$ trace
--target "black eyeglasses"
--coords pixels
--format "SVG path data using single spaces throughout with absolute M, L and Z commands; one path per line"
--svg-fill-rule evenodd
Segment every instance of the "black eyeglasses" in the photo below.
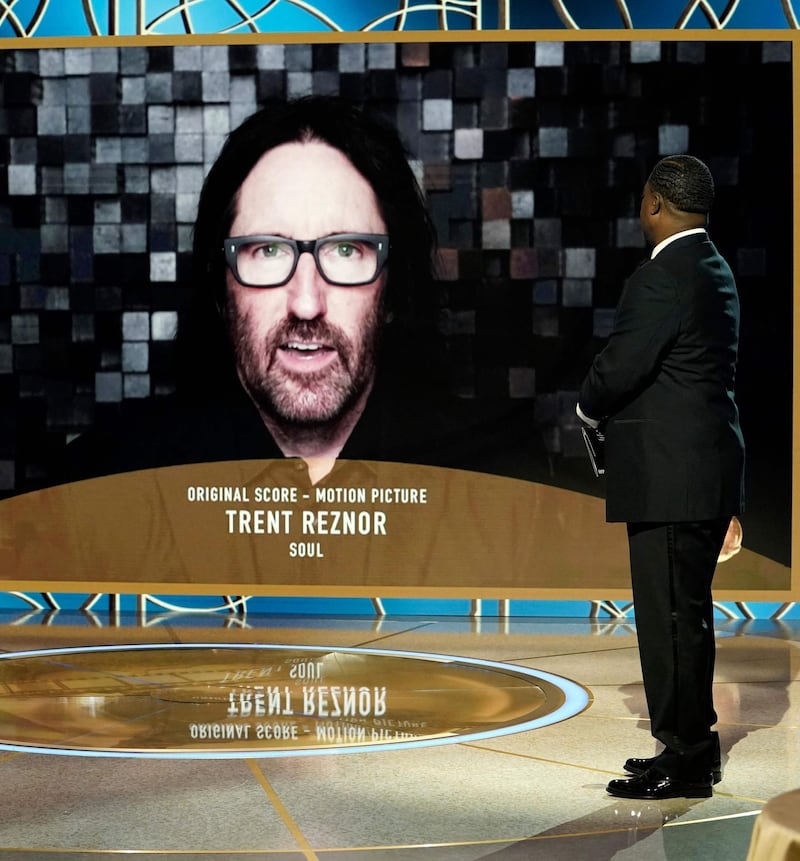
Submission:
M 388 236 L 383 234 L 346 233 L 327 236 L 312 240 L 297 240 L 279 236 L 265 235 L 244 236 L 227 238 L 224 243 L 226 262 L 237 281 L 244 286 L 269 288 L 282 286 L 291 279 L 296 269 L 300 254 L 308 252 L 313 256 L 319 273 L 327 283 L 339 286 L 358 286 L 374 282 L 386 264 L 389 250 Z

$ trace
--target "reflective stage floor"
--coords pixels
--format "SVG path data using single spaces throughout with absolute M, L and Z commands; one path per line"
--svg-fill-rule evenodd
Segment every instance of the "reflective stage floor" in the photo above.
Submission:
M 650 803 L 612 799 L 604 790 L 628 756 L 647 756 L 656 750 L 646 722 L 633 623 L 585 619 L 341 618 L 166 616 L 138 626 L 134 619 L 105 620 L 62 612 L 50 617 L 0 616 L 0 730 L 4 724 L 6 747 L 0 751 L 0 859 L 94 861 L 124 856 L 147 859 L 336 859 L 340 861 L 407 861 L 495 859 L 726 861 L 745 859 L 756 814 L 767 800 L 800 784 L 800 622 L 719 622 L 716 696 L 725 775 L 710 799 Z M 243 725 L 241 692 L 270 691 L 255 679 L 251 647 L 279 646 L 281 658 L 256 662 L 274 668 L 276 689 L 289 654 L 313 647 L 307 667 L 327 667 L 332 654 L 348 673 L 333 678 L 327 668 L 300 680 L 281 677 L 282 705 L 257 725 L 303 728 L 302 699 L 291 685 L 348 682 L 365 697 L 350 725 L 398 726 L 401 717 L 422 717 L 436 743 L 429 746 L 357 745 L 349 752 L 278 750 L 247 746 L 224 758 L 198 756 L 216 748 L 197 744 L 197 730 L 176 731 L 176 709 L 217 709 L 217 720 L 192 721 L 191 726 Z M 176 666 L 131 663 L 130 655 L 197 654 L 192 645 L 200 644 L 225 665 L 212 680 L 206 663 L 175 680 Z M 538 682 L 535 673 L 566 680 L 588 695 L 572 717 L 530 725 L 523 720 L 559 707 L 561 689 Z M 124 645 L 149 648 L 84 653 L 102 661 L 102 677 L 75 658 L 77 648 Z M 85 714 L 105 710 L 101 729 L 65 727 L 76 702 Z M 42 659 L 51 671 L 23 662 L 16 677 L 8 653 L 59 650 Z M 411 656 L 410 671 L 391 664 L 398 652 L 461 658 L 460 662 L 427 664 Z M 308 709 L 331 718 L 330 689 Z M 378 662 L 354 669 L 362 654 L 380 653 Z M 110 724 L 110 679 L 119 687 Z M 144 755 L 153 739 L 168 757 Z M 475 733 L 475 726 L 501 727 L 501 733 Z M 237 677 L 236 649 L 242 649 L 243 666 Z M 25 749 L 30 738 L 39 739 L 34 753 Z M 103 737 L 96 750 L 85 740 Z M 44 752 L 65 745 L 67 753 Z M 140 693 L 149 684 L 150 700 Z

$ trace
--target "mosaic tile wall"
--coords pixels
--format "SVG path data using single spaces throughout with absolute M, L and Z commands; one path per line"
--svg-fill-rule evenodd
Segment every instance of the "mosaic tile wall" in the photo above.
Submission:
M 128 399 L 167 395 L 172 389 L 173 333 L 184 309 L 190 232 L 202 179 L 227 133 L 268 97 L 336 92 L 393 118 L 410 149 L 441 237 L 440 328 L 454 392 L 469 397 L 531 401 L 533 427 L 555 457 L 580 454 L 573 416 L 575 389 L 609 328 L 622 281 L 644 254 L 637 216 L 641 186 L 651 165 L 663 154 L 689 150 L 708 161 L 719 185 L 714 237 L 737 271 L 744 304 L 758 311 L 753 323 L 751 381 L 742 376 L 743 397 L 757 399 L 759 373 L 785 357 L 780 346 L 790 314 L 791 55 L 788 43 L 715 42 L 519 43 L 190 46 L 5 50 L 0 59 L 0 493 L 27 489 L 47 480 L 47 454 Z

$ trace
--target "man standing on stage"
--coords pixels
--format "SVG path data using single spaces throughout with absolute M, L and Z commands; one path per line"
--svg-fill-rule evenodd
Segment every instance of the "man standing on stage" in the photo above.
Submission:
M 720 757 L 712 690 L 715 651 L 711 583 L 729 522 L 743 507 L 744 447 L 734 395 L 739 323 L 739 303 L 733 274 L 706 234 L 714 193 L 713 179 L 705 164 L 692 156 L 676 154 L 658 162 L 644 186 L 639 219 L 652 256 L 627 280 L 618 305 L 613 330 L 605 348 L 597 355 L 580 391 L 577 414 L 585 423 L 605 429 L 607 520 L 627 522 L 636 624 L 645 692 L 653 736 L 666 746 L 656 757 L 627 759 L 624 768 L 633 777 L 611 781 L 606 789 L 611 795 L 630 798 L 709 797 L 720 776 Z

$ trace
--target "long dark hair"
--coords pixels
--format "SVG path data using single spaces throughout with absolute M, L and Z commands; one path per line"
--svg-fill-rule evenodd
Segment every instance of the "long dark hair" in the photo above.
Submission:
M 432 315 L 431 287 L 436 234 L 403 145 L 395 128 L 341 98 L 317 96 L 266 104 L 242 123 L 228 137 L 202 188 L 194 230 L 190 288 L 192 293 L 189 311 L 179 328 L 179 389 L 190 394 L 206 390 L 209 385 L 228 386 L 235 383 L 233 355 L 220 309 L 225 303 L 225 264 L 222 247 L 235 216 L 238 190 L 254 166 L 266 152 L 285 143 L 313 140 L 324 142 L 341 151 L 372 186 L 390 238 L 386 307 L 398 321 L 416 321 Z

